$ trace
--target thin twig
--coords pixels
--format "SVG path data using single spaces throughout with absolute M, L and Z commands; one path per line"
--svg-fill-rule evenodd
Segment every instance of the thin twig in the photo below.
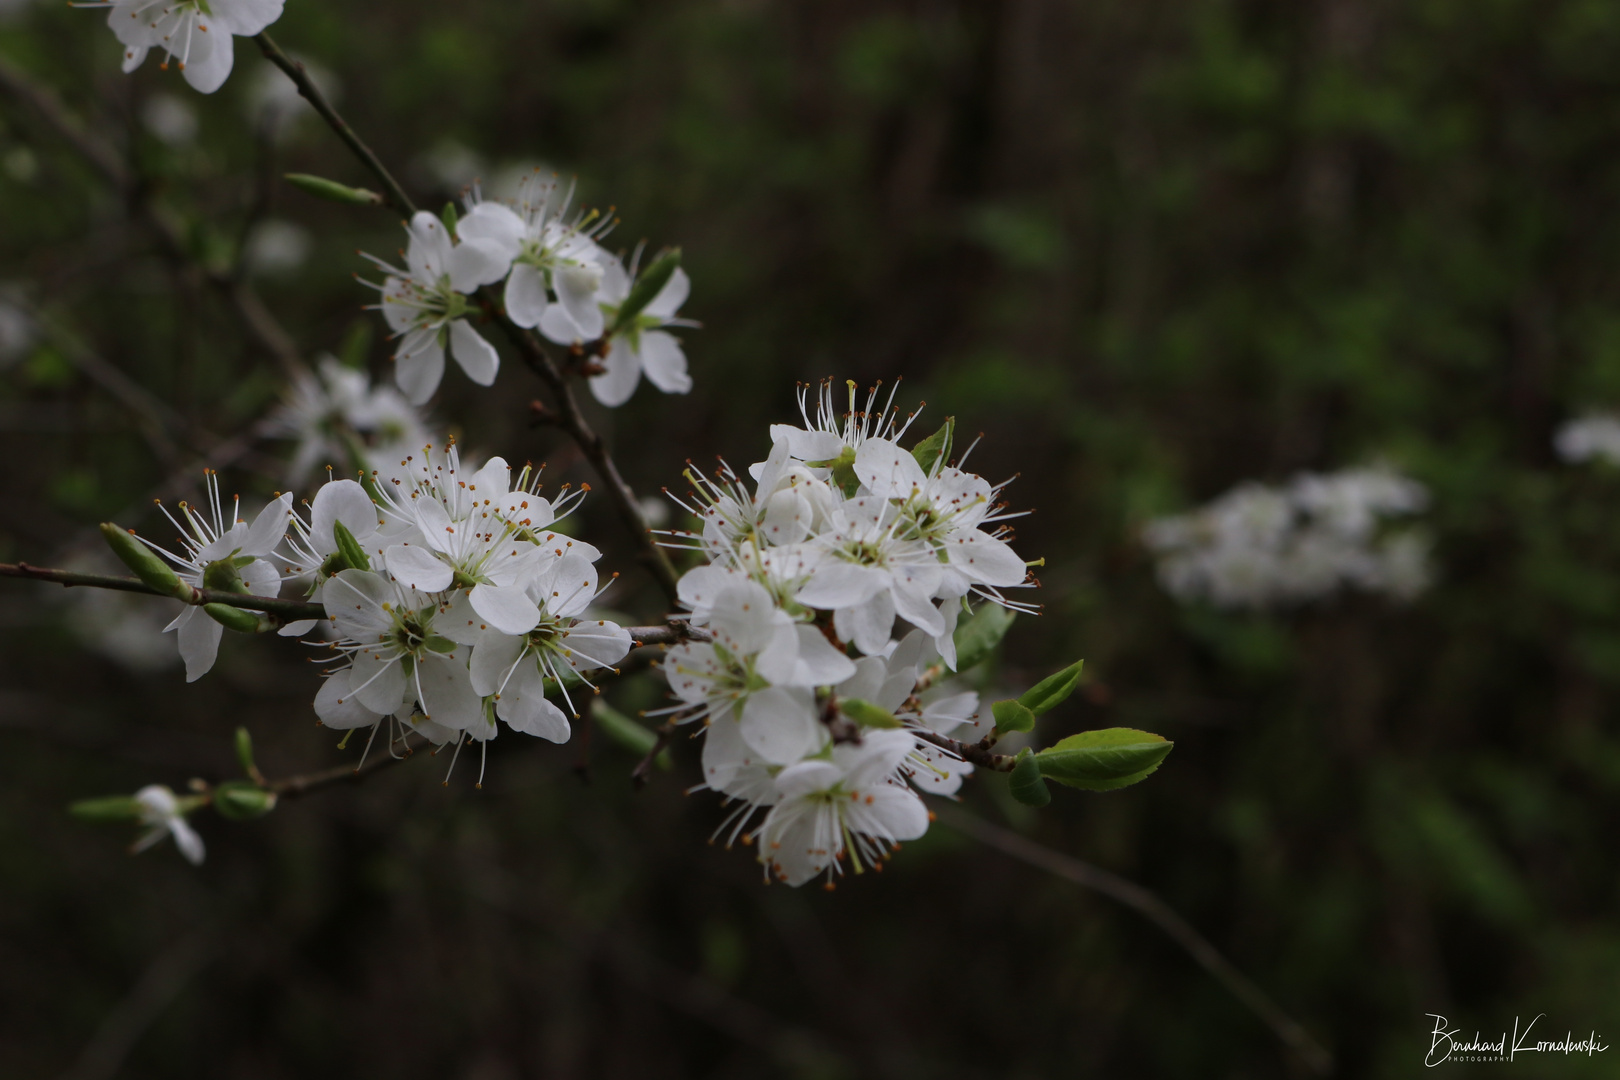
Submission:
M 1117 875 L 1041 845 L 966 812 L 942 806 L 941 819 L 949 826 L 1011 857 L 1086 888 L 1100 892 L 1139 912 L 1173 939 L 1261 1020 L 1318 1075 L 1331 1075 L 1334 1065 L 1331 1054 L 1170 906 L 1151 891 Z
M 986 744 L 988 740 L 975 744 L 966 743 L 920 728 L 910 730 L 912 735 L 979 767 L 1001 772 L 1011 772 L 1017 764 L 1016 756 L 992 753 Z
M 287 56 L 267 33 L 261 32 L 254 39 L 265 56 L 291 79 L 300 93 L 328 124 L 383 187 L 386 199 L 397 210 L 409 216 L 416 212 L 416 206 L 373 152 L 355 133 L 336 111 L 308 74 L 303 65 Z
M 675 730 L 675 725 L 673 721 L 662 723 L 657 729 L 655 742 L 645 755 L 632 770 L 631 779 L 635 789 L 643 788 L 649 781 L 651 771 L 660 755 L 664 753 L 671 741 Z
M 343 765 L 308 773 L 299 774 L 265 783 L 264 788 L 282 799 L 295 798 L 336 784 L 357 782 L 365 777 L 406 760 L 420 749 L 430 744 L 426 739 L 412 746 L 412 732 L 407 731 L 401 739 L 391 741 L 390 745 L 359 766 Z M 397 744 L 402 744 L 403 753 L 395 753 Z

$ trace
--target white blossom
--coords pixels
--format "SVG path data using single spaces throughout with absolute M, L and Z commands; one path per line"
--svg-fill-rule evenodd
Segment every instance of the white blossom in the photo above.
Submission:
M 676 315 L 690 293 L 690 279 L 683 269 L 676 267 L 665 285 L 628 325 L 617 326 L 616 317 L 634 282 L 618 258 L 603 254 L 598 258 L 602 274 L 597 298 L 604 325 L 614 327 L 600 359 L 604 372 L 591 376 L 590 387 L 598 401 L 612 408 L 627 402 L 644 374 L 655 387 L 666 393 L 686 393 L 692 388 L 686 358 L 679 341 L 666 328 L 696 325 Z M 539 321 L 540 332 L 559 345 L 590 341 L 602 335 L 600 326 L 593 332 L 576 322 L 562 303 L 548 306 Z
M 296 484 L 317 468 L 357 458 L 357 467 L 377 472 L 383 480 L 397 475 L 400 461 L 418 451 L 431 440 L 418 410 L 393 388 L 373 385 L 365 372 L 348 367 L 329 355 L 321 359 L 316 374 L 299 373 L 288 389 L 285 401 L 270 417 L 266 433 L 296 442 L 288 468 L 289 479 Z
M 473 238 L 456 242 L 440 219 L 425 211 L 418 211 L 407 226 L 409 238 L 404 267 L 397 267 L 371 256 L 365 256 L 388 274 L 380 287 L 381 309 L 390 328 L 400 340 L 394 355 L 396 380 L 413 405 L 425 404 L 437 389 L 443 375 L 446 348 L 470 379 L 482 386 L 492 385 L 499 368 L 499 355 L 465 317 L 473 311 L 467 295 L 506 276 L 510 262 L 500 246 L 491 241 Z
M 251 525 L 239 517 L 240 499 L 234 496 L 227 516 L 219 493 L 217 473 L 206 471 L 206 507 L 196 508 L 185 502 L 178 503 L 179 518 L 164 509 L 165 516 L 180 532 L 181 552 L 173 553 L 148 541 L 142 541 L 175 564 L 179 579 L 196 588 L 219 588 L 251 594 L 275 596 L 279 591 L 282 576 L 269 559 L 287 532 L 292 494 L 281 494 L 258 513 Z M 179 651 L 186 664 L 187 682 L 196 681 L 213 666 L 224 628 L 197 606 L 188 605 L 164 630 L 177 632 Z
M 111 3 L 81 2 L 73 6 L 110 8 L 108 24 L 124 47 L 123 71 L 131 72 L 143 62 L 150 49 L 157 48 L 167 55 L 161 66 L 166 70 L 171 59 L 176 61 L 187 82 L 200 93 L 213 93 L 223 84 L 233 68 L 233 36 L 255 36 L 277 20 L 282 13 L 284 0 L 115 0 Z
M 1554 445 L 1560 457 L 1569 462 L 1576 463 L 1592 460 L 1601 460 L 1611 465 L 1620 465 L 1620 416 L 1606 413 L 1596 413 L 1567 422 L 1558 429 L 1554 439 Z
M 171 789 L 161 785 L 148 785 L 134 795 L 141 823 L 148 828 L 136 841 L 133 850 L 137 852 L 146 850 L 165 838 L 171 836 L 184 857 L 195 866 L 204 862 L 205 852 L 203 841 L 186 820 L 180 810 L 179 802 Z

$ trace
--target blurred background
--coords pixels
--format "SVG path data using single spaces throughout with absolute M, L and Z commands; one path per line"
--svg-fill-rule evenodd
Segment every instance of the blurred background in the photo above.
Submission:
M 1038 814 L 1009 802 L 1001 776 L 969 782 L 966 810 L 1152 888 L 1332 1050 L 1341 1076 L 1415 1076 L 1436 1014 L 1491 1034 L 1522 1018 L 1620 1040 L 1617 832 L 1620 828 L 1620 470 L 1558 461 L 1557 425 L 1620 397 L 1620 6 L 1588 0 L 1025 0 L 911 3 L 291 0 L 272 34 L 318 71 L 342 110 L 425 206 L 538 166 L 578 179 L 579 199 L 622 216 L 611 246 L 680 244 L 692 279 L 691 395 L 639 394 L 598 421 L 638 492 L 681 487 L 681 463 L 763 459 L 769 423 L 796 420 L 795 380 L 904 378 L 897 402 L 986 435 L 973 461 L 1023 508 L 1019 550 L 1044 558 L 1041 618 L 1020 618 L 979 682 L 1000 697 L 1081 656 L 1089 682 L 1040 728 L 1046 742 L 1089 727 L 1140 726 L 1178 743 L 1149 782 L 1107 795 L 1063 790 Z M 1308 1073 L 1256 1016 L 1141 916 L 938 826 L 874 877 L 823 890 L 764 887 L 749 854 L 705 845 L 721 812 L 697 782 L 697 745 L 678 741 L 674 768 L 633 792 L 630 755 L 606 739 L 496 741 L 482 792 L 423 758 L 239 824 L 199 815 L 210 857 L 195 870 L 168 845 L 131 859 L 128 831 L 68 819 L 73 799 L 236 774 L 230 732 L 248 726 L 272 777 L 351 761 L 314 722 L 309 651 L 281 639 L 227 640 L 214 672 L 189 687 L 162 627 L 170 605 L 0 583 L 0 1072 L 19 1077 L 1294 1077 Z M 95 522 L 110 518 L 166 539 L 150 498 L 188 496 L 215 448 L 233 445 L 225 489 L 261 498 L 281 485 L 288 444 L 241 437 L 277 402 L 283 374 L 219 290 L 167 254 L 138 214 L 15 96 L 0 99 L 0 485 L 0 559 L 57 565 L 96 556 Z M 172 216 L 192 263 L 242 271 L 306 356 L 343 350 L 386 378 L 388 352 L 355 249 L 390 255 L 403 241 L 390 214 L 318 202 L 275 179 L 287 170 L 369 181 L 246 40 L 225 88 L 204 98 L 155 61 L 126 77 L 102 13 L 8 0 L 0 8 L 0 51 L 130 157 L 140 194 Z M 1140 528 L 1233 487 L 1376 459 L 1392 462 L 1429 488 L 1436 584 L 1410 605 L 1353 593 L 1279 613 L 1236 613 L 1174 601 L 1156 581 Z M 432 413 L 474 450 L 548 463 L 551 481 L 595 479 L 557 433 L 527 424 L 538 385 L 509 353 L 492 392 L 451 371 Z M 598 498 L 580 523 L 624 577 L 610 601 L 639 622 L 658 618 L 661 602 Z M 1612 1077 L 1612 1055 L 1515 1064 L 1524 1075 Z M 607 693 L 626 712 L 656 704 L 657 686 L 630 679 Z

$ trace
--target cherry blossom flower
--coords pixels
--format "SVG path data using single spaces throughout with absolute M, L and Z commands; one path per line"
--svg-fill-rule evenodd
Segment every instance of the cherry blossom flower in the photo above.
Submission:
M 592 394 L 603 404 L 612 408 L 627 402 L 644 374 L 655 387 L 666 393 L 687 393 L 692 385 L 681 343 L 664 328 L 697 325 L 676 315 L 690 293 L 690 279 L 683 269 L 676 267 L 666 284 L 627 326 L 614 326 L 619 308 L 630 294 L 633 278 L 618 259 L 603 254 L 600 261 L 602 275 L 598 297 L 606 325 L 614 325 L 600 360 L 604 371 L 590 378 Z M 574 320 L 562 304 L 548 306 L 539 321 L 541 333 L 560 345 L 589 341 L 601 336 L 601 328 L 593 334 Z
M 233 69 L 233 36 L 254 36 L 281 17 L 285 0 L 117 0 L 111 3 L 75 3 L 78 7 L 110 7 L 108 25 L 125 48 L 123 70 L 127 73 L 140 66 L 150 49 L 159 48 L 167 55 L 161 66 L 166 70 L 170 60 L 176 61 L 188 84 L 205 95 L 219 89 Z
M 177 847 L 185 858 L 195 866 L 204 862 L 205 852 L 203 841 L 181 814 L 179 802 L 171 788 L 160 785 L 148 785 L 134 794 L 141 823 L 148 828 L 137 840 L 133 847 L 134 852 L 144 851 L 169 836 L 173 837 Z

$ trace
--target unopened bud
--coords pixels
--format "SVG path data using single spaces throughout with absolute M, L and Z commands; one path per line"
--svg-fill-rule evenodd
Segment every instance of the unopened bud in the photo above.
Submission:
M 105 522 L 100 525 L 101 532 L 118 558 L 145 584 L 162 594 L 190 602 L 193 592 L 160 557 L 129 532 L 111 522 Z
M 203 611 L 210 617 L 227 628 L 240 633 L 251 634 L 262 633 L 274 628 L 274 622 L 259 613 L 220 603 L 203 604 Z
M 230 820 L 250 820 L 265 815 L 275 807 L 278 799 L 277 794 L 248 781 L 228 781 L 216 787 L 213 792 L 213 805 L 220 815 Z
M 873 703 L 858 699 L 843 698 L 838 701 L 839 710 L 861 727 L 887 729 L 903 728 L 903 724 L 889 711 Z
M 340 521 L 334 521 L 334 538 L 338 552 L 342 557 L 348 567 L 363 571 L 370 571 L 369 558 L 362 547 L 349 529 Z
M 284 177 L 289 183 L 314 196 L 332 201 L 354 205 L 366 205 L 375 206 L 382 205 L 384 199 L 380 194 L 365 189 L 349 187 L 324 178 L 308 174 L 288 173 Z

